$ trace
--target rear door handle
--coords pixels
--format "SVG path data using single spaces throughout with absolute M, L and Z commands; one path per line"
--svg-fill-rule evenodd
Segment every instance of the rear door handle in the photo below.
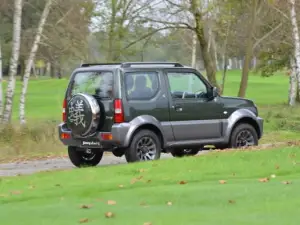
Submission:
M 172 107 L 176 110 L 174 111 L 180 112 L 184 111 L 183 110 L 182 106 L 178 105 L 176 105 Z

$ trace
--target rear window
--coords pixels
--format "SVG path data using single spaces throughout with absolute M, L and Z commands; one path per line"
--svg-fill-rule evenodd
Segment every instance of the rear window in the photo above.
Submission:
M 102 98 L 112 98 L 113 86 L 113 73 L 108 71 L 94 71 L 90 72 L 77 72 L 71 84 L 70 90 L 69 91 L 69 95 L 74 95 L 80 93 L 84 93 L 92 95 L 96 95 Z

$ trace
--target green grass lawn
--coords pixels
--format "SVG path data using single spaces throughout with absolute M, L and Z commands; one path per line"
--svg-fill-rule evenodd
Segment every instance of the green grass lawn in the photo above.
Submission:
M 199 224 L 214 225 L 219 224 L 230 225 L 234 224 L 265 225 L 298 224 L 300 219 L 299 211 L 300 205 L 300 156 L 298 147 L 288 147 L 282 149 L 258 151 L 239 151 L 213 152 L 202 156 L 179 159 L 162 160 L 153 162 L 94 168 L 78 169 L 56 172 L 45 172 L 34 175 L 0 179 L 0 206 L 1 224 L 10 225 L 47 225 L 58 224 L 68 225 L 79 224 L 80 219 L 88 219 L 88 224 L 109 224 L 140 225 L 149 222 L 154 225 L 187 225 Z M 104 218 L 107 212 L 114 213 L 114 218 Z M 116 205 L 107 205 L 108 200 L 115 201 Z M 82 209 L 82 205 L 92 206 L 88 209 Z M 269 182 L 260 182 L 259 178 L 265 180 L 269 178 Z M 220 184 L 220 180 L 225 180 L 226 184 Z

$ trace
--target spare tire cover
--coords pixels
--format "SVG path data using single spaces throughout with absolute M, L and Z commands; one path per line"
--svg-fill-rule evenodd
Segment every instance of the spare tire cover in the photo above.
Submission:
M 94 97 L 90 95 L 81 93 L 73 96 L 68 103 L 66 111 L 67 117 L 67 125 L 69 129 L 71 129 L 73 135 L 82 137 L 87 136 L 94 133 L 98 126 L 100 119 L 100 109 L 99 105 Z

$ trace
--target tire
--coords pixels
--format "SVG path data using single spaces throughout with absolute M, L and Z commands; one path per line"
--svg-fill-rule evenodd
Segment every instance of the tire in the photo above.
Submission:
M 175 148 L 177 149 L 172 149 L 171 152 L 172 156 L 175 157 L 182 158 L 180 157 L 188 156 L 192 156 L 197 155 L 200 150 L 195 148 L 191 149 L 183 149 Z
M 130 163 L 142 161 L 146 161 L 157 160 L 159 159 L 161 154 L 162 144 L 159 137 L 152 131 L 150 130 L 141 130 L 134 134 L 134 135 L 131 142 L 129 146 L 125 151 L 125 157 L 127 162 Z M 144 150 L 143 148 L 142 150 L 143 146 L 144 144 Z M 148 148 L 152 146 L 154 147 L 150 148 Z
M 255 129 L 252 125 L 244 123 L 241 123 L 236 126 L 232 132 L 230 139 L 230 146 L 228 147 L 235 148 L 243 148 L 253 146 L 257 146 L 258 144 L 258 135 Z
M 68 152 L 69 158 L 73 165 L 80 168 L 81 167 L 92 167 L 98 165 L 101 160 L 103 156 L 103 151 L 98 150 L 91 150 L 91 154 L 87 154 L 85 150 L 77 147 L 68 146 Z

